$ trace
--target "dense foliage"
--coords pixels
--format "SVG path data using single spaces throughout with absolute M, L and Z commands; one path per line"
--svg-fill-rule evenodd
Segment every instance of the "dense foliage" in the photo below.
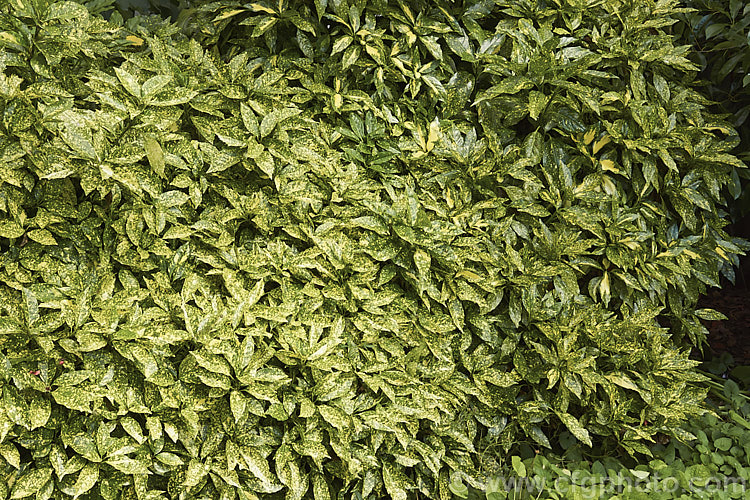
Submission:
M 733 380 L 725 380 L 722 384 L 712 381 L 711 399 L 720 403 L 711 403 L 712 412 L 687 423 L 685 428 L 695 434 L 695 439 L 686 442 L 664 439 L 652 447 L 653 456 L 645 460 L 635 461 L 613 456 L 601 456 L 587 459 L 588 453 L 566 435 L 561 435 L 560 443 L 563 454 L 552 453 L 538 454 L 528 447 L 521 447 L 518 455 L 511 456 L 487 481 L 483 490 L 472 489 L 459 481 L 452 482 L 450 486 L 456 497 L 472 500 L 523 500 L 595 499 L 604 498 L 611 500 L 662 500 L 675 499 L 688 500 L 703 499 L 722 500 L 747 498 L 748 483 L 750 479 L 750 444 L 746 441 L 750 426 L 750 401 Z
M 673 32 L 678 39 L 693 46 L 690 57 L 700 68 L 699 78 L 702 82 L 702 92 L 713 100 L 716 111 L 730 115 L 730 120 L 738 130 L 741 140 L 735 152 L 740 159 L 747 161 L 750 157 L 750 129 L 747 125 L 750 112 L 750 6 L 740 0 L 687 0 L 686 4 L 691 10 L 678 16 L 679 22 L 674 25 Z M 745 181 L 741 199 L 730 205 L 732 215 L 736 218 L 746 216 L 750 211 L 750 188 Z M 746 170 L 739 175 L 744 178 L 749 177 Z
M 734 115 L 732 121 L 741 132 L 750 114 L 750 6 L 740 0 L 690 0 L 685 3 L 693 10 L 678 17 L 681 22 L 675 25 L 674 34 L 696 47 L 690 57 L 698 63 L 705 83 L 707 95 L 722 105 L 724 111 Z M 745 132 L 742 139 L 750 139 Z
M 725 234 L 725 200 L 739 194 L 739 160 L 728 152 L 739 142 L 732 125 L 705 111 L 706 100 L 695 90 L 688 46 L 675 46 L 666 30 L 680 11 L 671 1 L 462 2 L 302 1 L 197 3 L 181 29 L 154 17 L 103 19 L 78 3 L 43 0 L 0 0 L 0 389 L 1 497 L 165 498 L 186 495 L 207 498 L 449 497 L 456 480 L 482 489 L 486 476 L 520 445 L 547 449 L 562 435 L 607 453 L 649 454 L 654 438 L 695 439 L 680 424 L 700 413 L 705 393 L 687 351 L 706 340 L 700 318 L 717 318 L 715 311 L 694 309 L 699 293 L 733 271 L 745 243 Z

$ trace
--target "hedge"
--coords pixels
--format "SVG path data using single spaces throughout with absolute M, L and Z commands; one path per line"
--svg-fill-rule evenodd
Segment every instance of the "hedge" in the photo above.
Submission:
M 698 69 L 666 31 L 682 10 L 674 1 L 362 1 L 196 2 L 181 28 L 155 17 L 100 17 L 102 5 L 44 0 L 0 0 L 0 251 L 0 454 L 4 461 L 0 497 L 67 498 L 449 498 L 455 480 L 482 489 L 490 471 L 522 445 L 549 450 L 564 432 L 583 446 L 621 455 L 648 455 L 655 438 L 694 439 L 682 424 L 704 413 L 705 388 L 688 351 L 706 342 L 701 319 L 719 319 L 717 311 L 696 308 L 696 300 L 723 275 L 731 278 L 747 243 L 726 234 L 726 202 L 739 195 L 741 161 L 729 153 L 739 138 L 730 123 L 710 113 L 694 79 Z

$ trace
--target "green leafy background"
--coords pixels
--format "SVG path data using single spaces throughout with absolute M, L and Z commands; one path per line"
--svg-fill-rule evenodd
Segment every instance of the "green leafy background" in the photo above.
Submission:
M 150 17 L 104 19 L 77 2 L 0 0 L 0 387 L 0 454 L 4 461 L 0 498 L 169 498 L 184 495 L 206 498 L 449 498 L 453 479 L 481 488 L 489 471 L 522 442 L 543 451 L 565 432 L 583 445 L 615 453 L 648 454 L 655 437 L 696 438 L 680 424 L 700 414 L 705 393 L 688 351 L 706 341 L 701 319 L 719 319 L 716 311 L 695 309 L 699 295 L 723 275 L 730 278 L 747 242 L 727 236 L 725 202 L 739 196 L 741 161 L 730 153 L 740 139 L 730 123 L 710 113 L 693 80 L 698 69 L 666 31 L 683 10 L 674 1 L 435 1 L 197 2 L 179 26 Z

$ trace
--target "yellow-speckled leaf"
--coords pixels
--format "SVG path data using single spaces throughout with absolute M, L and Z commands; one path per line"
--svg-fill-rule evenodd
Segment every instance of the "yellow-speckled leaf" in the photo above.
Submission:
M 105 462 L 124 474 L 131 475 L 144 474 L 148 473 L 148 469 L 149 463 L 143 459 L 135 459 L 123 456 L 118 456 L 107 460 Z
M 52 468 L 35 468 L 28 471 L 23 475 L 17 479 L 10 493 L 10 499 L 13 500 L 24 498 L 34 494 L 41 489 L 51 477 L 52 473 Z
M 89 394 L 84 390 L 78 387 L 72 387 L 67 386 L 63 387 L 60 387 L 52 391 L 52 395 L 57 403 L 69 409 L 88 413 L 91 410 L 90 405 L 91 399 Z
M 28 237 L 32 240 L 46 246 L 52 246 L 57 245 L 57 241 L 54 237 L 51 232 L 45 229 L 36 229 L 28 232 Z
M 134 418 L 127 416 L 120 419 L 120 424 L 125 431 L 134 439 L 141 445 L 146 439 L 142 432 L 142 429 L 140 425 Z
M 172 207 L 181 205 L 185 203 L 190 199 L 189 195 L 181 191 L 175 190 L 170 190 L 172 191 L 167 191 L 161 194 L 158 199 L 158 202 L 166 208 L 170 208 Z
M 239 422 L 244 415 L 247 405 L 246 397 L 237 391 L 232 391 L 230 394 L 230 409 L 235 420 L 235 422 Z
M 17 469 L 19 469 L 20 465 L 20 454 L 18 450 L 14 444 L 10 443 L 4 443 L 0 445 L 0 455 L 5 459 L 8 464 Z
M 567 413 L 559 412 L 558 415 L 561 420 L 572 434 L 580 441 L 588 446 L 592 446 L 591 439 L 589 433 L 580 423 L 575 417 Z
M 126 91 L 135 97 L 139 98 L 141 95 L 141 87 L 136 77 L 132 74 L 122 68 L 118 67 L 114 68 L 114 72 Z
M 88 10 L 82 5 L 72 1 L 62 1 L 60 2 L 56 2 L 50 5 L 46 12 L 45 22 L 46 21 L 56 20 L 61 21 L 78 18 L 87 18 L 89 14 Z
M 195 351 L 190 354 L 192 354 L 199 366 L 209 371 L 227 376 L 231 376 L 231 367 L 224 357 L 204 351 Z
M 180 457 L 173 453 L 167 452 L 161 452 L 155 456 L 156 459 L 164 464 L 174 467 L 182 466 L 184 462 Z
M 383 480 L 387 492 L 390 498 L 394 500 L 407 500 L 408 496 L 407 491 L 408 479 L 403 472 L 400 466 L 387 463 L 384 462 L 382 472 Z
M 0 221 L 0 237 L 7 238 L 19 238 L 23 235 L 25 231 L 23 227 L 15 221 L 9 220 Z
M 344 430 L 350 426 L 350 417 L 342 410 L 333 406 L 326 405 L 322 405 L 317 408 L 323 418 L 323 419 L 335 428 L 339 430 Z
M 88 462 L 80 471 L 73 487 L 74 498 L 77 498 L 90 490 L 96 485 L 99 477 L 99 465 L 94 463 Z
M 47 396 L 42 396 L 34 399 L 29 406 L 28 415 L 29 416 L 30 430 L 41 428 L 47 424 L 51 415 L 51 402 Z

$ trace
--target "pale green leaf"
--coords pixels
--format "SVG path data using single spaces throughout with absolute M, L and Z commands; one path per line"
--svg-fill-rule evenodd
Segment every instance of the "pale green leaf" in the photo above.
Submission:
M 148 135 L 144 137 L 144 145 L 148 160 L 152 168 L 160 177 L 164 178 L 165 170 L 165 166 L 164 153 L 158 141 L 152 137 Z

